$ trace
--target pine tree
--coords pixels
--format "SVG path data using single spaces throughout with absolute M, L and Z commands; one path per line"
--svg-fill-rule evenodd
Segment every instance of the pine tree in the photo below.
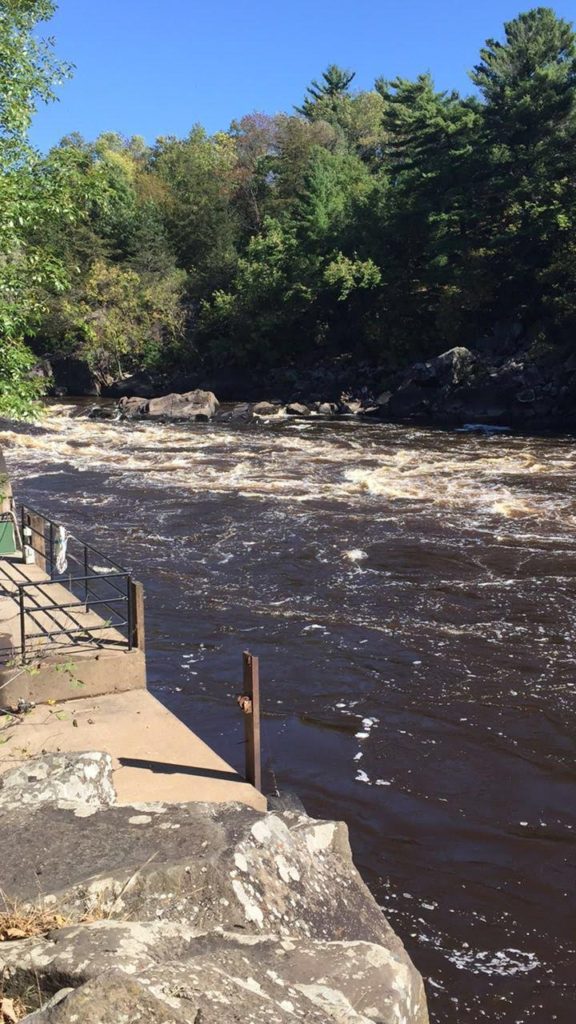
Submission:
M 339 104 L 348 93 L 349 87 L 355 77 L 355 73 L 332 64 L 322 74 L 322 81 L 313 80 L 311 84 L 307 89 L 307 95 L 304 100 L 301 107 L 295 107 L 296 111 L 310 120 L 323 119 L 326 113 L 335 112 Z
M 576 229 L 572 212 L 576 155 L 576 37 L 570 25 L 548 8 L 537 8 L 504 25 L 505 42 L 489 39 L 471 76 L 484 98 L 484 136 L 481 147 L 484 163 L 477 194 L 475 245 L 476 256 L 471 265 L 472 274 L 479 273 L 489 285 L 485 295 L 486 311 L 492 318 L 518 316 L 527 323 L 546 314 L 546 293 L 551 286 L 550 267 L 557 262 L 557 254 Z

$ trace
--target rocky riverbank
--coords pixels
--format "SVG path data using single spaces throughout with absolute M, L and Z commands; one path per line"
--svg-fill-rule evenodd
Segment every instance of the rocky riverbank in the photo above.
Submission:
M 117 805 L 109 755 L 99 753 L 45 755 L 3 775 L 0 790 L 0 884 L 6 905 L 0 912 L 0 1013 L 6 1024 L 23 1019 L 42 1024 L 168 1024 L 282 1024 L 296 1020 L 324 1024 L 426 1024 L 428 1018 L 422 980 L 353 865 L 345 824 L 310 819 L 296 801 L 278 799 L 265 814 L 239 804 L 161 804 Z
M 154 379 L 140 374 L 120 380 L 102 391 L 103 396 L 118 399 L 118 411 L 105 414 L 126 418 L 137 417 L 248 422 L 254 418 L 283 415 L 336 417 L 349 414 L 386 421 L 453 426 L 485 424 L 537 431 L 576 429 L 576 356 L 564 350 L 542 347 L 509 326 L 469 347 L 457 346 L 426 361 L 414 363 L 392 374 L 386 368 L 343 357 L 307 368 L 233 373 L 224 372 L 176 376 L 169 380 Z M 63 369 L 56 362 L 53 368 L 56 387 L 71 394 L 95 393 L 98 389 L 86 388 L 86 368 L 76 374 L 70 360 Z M 235 407 L 219 410 L 220 401 Z

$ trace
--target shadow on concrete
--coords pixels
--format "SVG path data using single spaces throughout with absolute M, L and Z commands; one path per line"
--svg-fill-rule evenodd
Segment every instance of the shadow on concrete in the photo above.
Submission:
M 178 774 L 215 779 L 238 783 L 246 783 L 245 779 L 236 773 L 219 770 L 148 760 L 123 757 L 119 757 L 118 762 L 124 767 L 147 769 L 154 773 L 165 774 Z
M 0 633 L 0 664 L 4 662 L 4 664 L 16 654 L 16 649 L 14 646 L 13 638 L 10 634 Z

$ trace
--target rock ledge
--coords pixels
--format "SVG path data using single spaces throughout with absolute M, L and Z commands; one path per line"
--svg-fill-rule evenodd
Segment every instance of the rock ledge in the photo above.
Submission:
M 316 821 L 297 808 L 260 813 L 240 804 L 141 804 L 133 807 L 115 805 L 111 766 L 105 754 L 44 756 L 4 775 L 0 795 L 0 885 L 10 906 L 26 920 L 26 907 L 47 908 L 63 925 L 0 944 L 0 971 L 5 999 L 28 1001 L 29 1020 L 42 1024 L 203 1024 L 282 1024 L 297 1021 L 325 1024 L 426 1024 L 428 1018 L 421 977 L 353 866 L 345 824 Z M 30 993 L 40 991 L 41 1005 L 30 1003 Z

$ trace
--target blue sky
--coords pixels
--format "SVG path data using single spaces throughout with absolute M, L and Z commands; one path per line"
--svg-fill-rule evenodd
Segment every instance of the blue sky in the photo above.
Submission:
M 307 84 L 331 62 L 357 71 L 355 86 L 368 89 L 378 75 L 412 77 L 422 71 L 431 71 L 439 87 L 471 91 L 466 72 L 477 60 L 479 50 L 487 36 L 501 37 L 502 23 L 535 5 L 517 0 L 300 0 L 280 4 L 266 0 L 61 0 L 56 17 L 45 26 L 45 34 L 55 35 L 58 55 L 76 64 L 74 78 L 59 90 L 60 102 L 40 109 L 33 125 L 32 142 L 44 151 L 74 129 L 90 139 L 105 130 L 141 135 L 150 143 L 159 135 L 185 135 L 194 123 L 201 123 L 211 132 L 228 127 L 231 120 L 256 110 L 271 113 L 289 110 L 302 99 Z M 576 0 L 560 0 L 553 9 L 568 20 L 576 20 Z

